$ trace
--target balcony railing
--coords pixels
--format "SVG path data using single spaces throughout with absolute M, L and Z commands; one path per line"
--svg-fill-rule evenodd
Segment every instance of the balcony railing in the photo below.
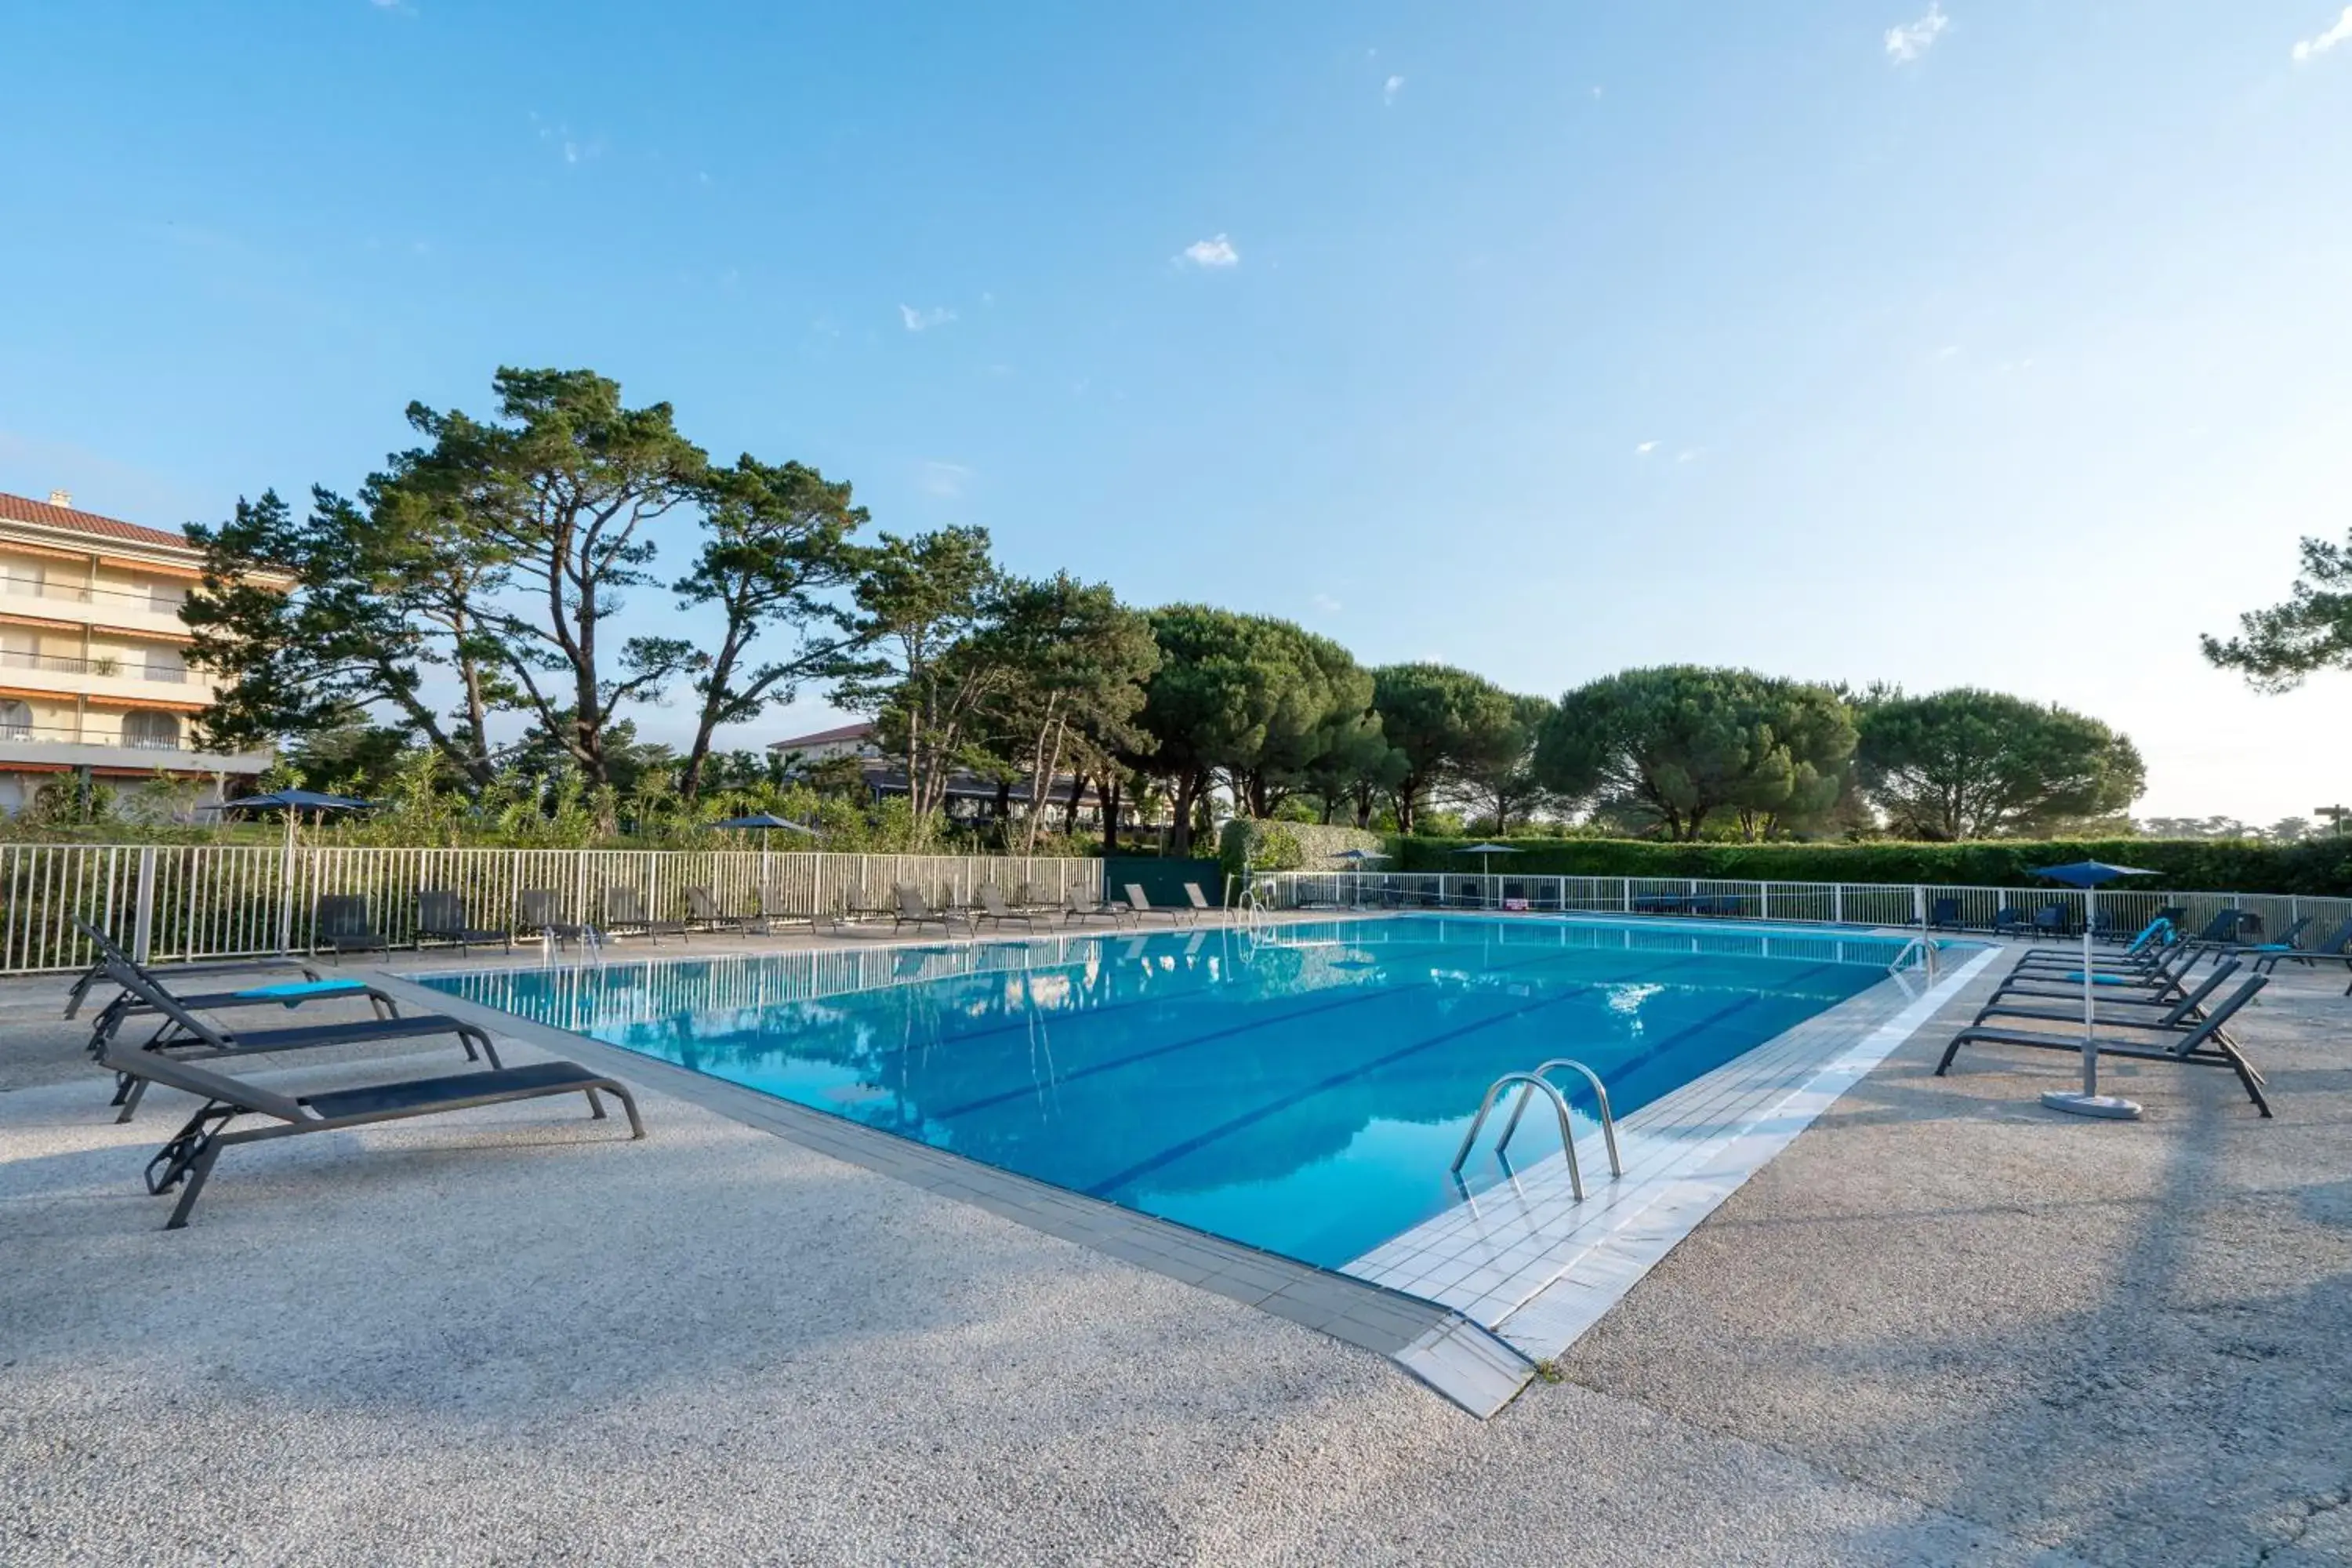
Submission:
M 37 581 L 10 576 L 0 578 L 0 595 L 42 598 L 69 603 L 94 604 L 98 599 L 135 602 L 136 606 L 158 615 L 176 617 L 186 600 L 185 593 Z M 117 608 L 131 606 L 118 604 Z
M 139 679 L 171 684 L 185 684 L 189 676 L 184 665 L 165 665 L 153 662 L 131 663 L 118 656 L 71 656 L 39 654 L 17 650 L 0 649 L 0 668 L 33 669 L 89 674 L 102 678 Z
M 45 743 L 194 753 L 177 732 L 172 736 L 124 734 L 119 737 L 91 736 L 67 726 L 56 726 L 13 721 L 0 715 L 0 743 Z

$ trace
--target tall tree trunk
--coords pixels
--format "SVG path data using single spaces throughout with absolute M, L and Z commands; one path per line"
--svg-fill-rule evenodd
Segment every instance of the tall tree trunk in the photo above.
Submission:
M 1073 780 L 1066 809 L 1064 833 L 1066 837 L 1073 837 L 1076 833 L 1082 799 L 1088 784 L 1087 775 L 1083 772 L 1074 769 Z
M 1125 775 L 1115 763 L 1105 767 L 1101 800 L 1104 831 L 1103 850 L 1106 855 L 1116 853 L 1118 847 L 1118 831 Z
M 1202 782 L 1200 774 L 1189 772 L 1179 775 L 1173 806 L 1173 833 L 1171 847 L 1174 856 L 1182 857 L 1190 852 L 1193 810 Z

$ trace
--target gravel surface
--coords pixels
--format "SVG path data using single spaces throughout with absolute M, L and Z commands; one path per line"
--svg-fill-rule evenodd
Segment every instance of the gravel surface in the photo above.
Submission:
M 1704 1224 L 1541 1383 L 1490 1423 L 1474 1422 L 1379 1359 L 1248 1309 L 649 1092 L 646 1142 L 552 1102 L 230 1152 L 187 1230 L 167 1234 L 137 1171 L 186 1107 L 159 1090 L 133 1126 L 117 1129 L 45 982 L 0 989 L 0 1552 L 12 1563 L 530 1562 L 2352 1563 L 2352 1070 L 2343 1041 L 2352 1003 L 2294 979 L 2252 1019 L 2282 1113 L 2262 1124 L 2223 1074 L 2118 1072 L 2151 1112 L 2138 1127 L 2059 1121 L 2032 1105 L 2067 1064 L 1982 1054 L 1936 1081 L 1927 1037 L 1899 1053 Z M 297 1088 L 365 1079 L 350 1063 L 310 1063 L 272 1079 Z

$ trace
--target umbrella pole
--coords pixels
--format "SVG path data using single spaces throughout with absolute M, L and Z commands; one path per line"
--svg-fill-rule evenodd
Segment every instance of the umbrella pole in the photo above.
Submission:
M 2082 958 L 2082 979 L 2084 987 L 2082 1088 L 2080 1091 L 2047 1091 L 2042 1097 L 2042 1103 L 2047 1108 L 2079 1115 L 2113 1120 L 2138 1120 L 2142 1107 L 2126 1098 L 2099 1094 L 2097 1087 L 2097 1047 L 2095 1032 L 2095 988 L 2097 980 L 2094 966 L 2093 930 L 2095 925 L 2095 885 L 2086 885 Z

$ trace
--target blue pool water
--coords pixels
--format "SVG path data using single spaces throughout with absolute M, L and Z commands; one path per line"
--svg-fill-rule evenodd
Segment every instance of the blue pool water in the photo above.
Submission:
M 1255 942 L 1229 929 L 1097 935 L 928 948 L 875 948 L 442 974 L 422 984 L 1050 1183 L 1316 1264 L 1336 1268 L 1462 1199 L 1447 1167 L 1484 1091 L 1499 1074 L 1571 1055 L 1601 1073 L 1620 1117 L 1884 979 L 1900 939 L 1537 919 L 1412 916 L 1282 928 L 1279 942 Z M 1557 1148 L 1556 1133 L 1532 1118 L 1512 1146 L 1522 1165 Z M 1465 1171 L 1475 1187 L 1499 1170 L 1483 1152 Z

